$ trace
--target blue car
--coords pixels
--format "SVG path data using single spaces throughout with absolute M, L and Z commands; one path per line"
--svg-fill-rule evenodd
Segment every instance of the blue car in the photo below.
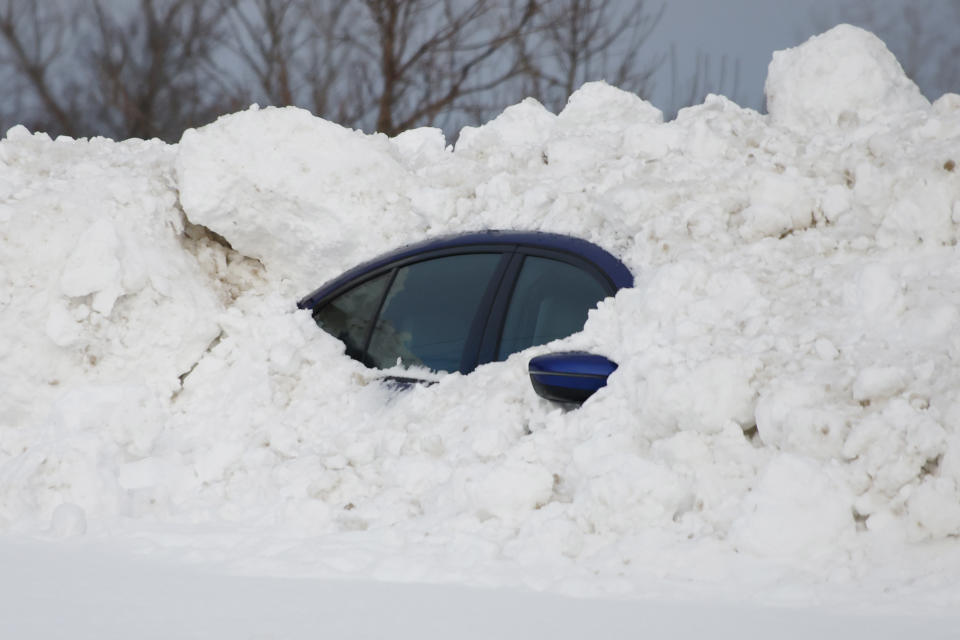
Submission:
M 300 300 L 297 306 L 311 311 L 316 324 L 345 343 L 347 355 L 372 368 L 390 368 L 396 365 L 425 367 L 437 371 L 469 373 L 481 364 L 505 359 L 513 353 L 581 331 L 589 311 L 601 300 L 634 283 L 632 274 L 619 260 L 601 248 L 582 239 L 550 233 L 502 231 L 485 231 L 441 237 L 401 248 L 353 268 Z M 567 352 L 541 356 L 530 361 L 531 382 L 540 395 L 560 402 L 581 402 L 604 384 L 616 365 L 600 355 Z

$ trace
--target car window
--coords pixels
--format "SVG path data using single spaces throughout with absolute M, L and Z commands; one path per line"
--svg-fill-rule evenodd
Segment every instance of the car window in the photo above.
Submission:
M 377 319 L 367 352 L 367 360 L 371 366 L 383 368 L 394 366 L 398 359 L 405 366 L 418 365 L 439 371 L 460 371 L 466 343 L 474 320 L 501 257 L 500 253 L 478 253 L 442 257 L 416 263 L 399 268 Z
M 319 326 L 345 343 L 348 355 L 361 361 L 368 332 L 389 280 L 389 272 L 361 284 L 340 295 L 314 312 L 313 317 Z
M 608 288 L 593 274 L 581 268 L 566 262 L 535 256 L 526 256 L 509 302 L 497 356 L 497 360 L 503 360 L 512 353 L 576 333 L 582 329 L 590 309 L 608 295 Z

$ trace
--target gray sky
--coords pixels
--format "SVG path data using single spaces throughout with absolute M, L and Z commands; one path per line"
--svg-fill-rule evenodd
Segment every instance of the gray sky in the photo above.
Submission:
M 947 39 L 960 40 L 960 0 L 666 0 L 666 10 L 659 28 L 652 34 L 647 46 L 652 50 L 667 50 L 674 44 L 681 78 L 693 70 L 697 51 L 709 58 L 715 76 L 723 57 L 727 57 L 729 70 L 739 59 L 739 82 L 734 96 L 727 85 L 721 92 L 742 105 L 758 109 L 763 107 L 763 87 L 769 62 L 773 51 L 795 46 L 838 22 L 849 22 L 867 27 L 879 35 L 907 68 L 922 66 L 915 79 L 928 98 L 935 99 L 943 92 L 937 84 L 925 78 L 936 70 L 934 56 L 917 57 L 922 63 L 909 59 L 909 33 L 903 22 L 904 8 L 918 9 L 924 26 L 923 44 L 935 49 Z M 670 109 L 671 93 L 670 72 L 667 63 L 659 72 L 652 101 L 663 110 Z M 953 85 L 951 91 L 960 93 L 960 86 Z

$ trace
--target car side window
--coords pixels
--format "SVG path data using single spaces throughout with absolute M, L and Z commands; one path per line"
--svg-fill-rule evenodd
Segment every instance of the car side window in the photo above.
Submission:
M 497 253 L 476 253 L 442 257 L 415 263 L 399 268 L 377 319 L 367 352 L 367 362 L 373 367 L 388 368 L 400 361 L 405 366 L 417 365 L 440 371 L 459 371 L 470 332 L 503 254 Z
M 347 354 L 351 357 L 362 361 L 366 338 L 389 280 L 390 273 L 388 272 L 354 287 L 315 311 L 313 315 L 314 319 L 321 328 L 341 340 L 346 346 Z
M 595 275 L 570 263 L 542 257 L 529 255 L 525 258 L 510 299 L 496 359 L 501 360 L 518 351 L 568 336 L 581 330 L 586 322 L 588 311 L 610 294 L 609 288 Z

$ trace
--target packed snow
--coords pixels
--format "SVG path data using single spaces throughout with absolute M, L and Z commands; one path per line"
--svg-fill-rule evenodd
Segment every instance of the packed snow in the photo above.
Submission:
M 9 539 L 97 545 L 215 565 L 227 574 L 446 583 L 609 598 L 707 598 L 711 600 L 945 616 L 960 604 L 960 171 L 960 94 L 927 102 L 875 35 L 843 25 L 773 57 L 766 85 L 768 115 L 713 95 L 669 121 L 639 97 L 599 82 L 586 84 L 556 116 L 528 99 L 481 127 L 464 129 L 451 147 L 438 129 L 415 129 L 392 138 L 349 130 L 295 108 L 250 108 L 184 134 L 180 142 L 55 139 L 14 126 L 0 147 L 0 530 Z M 295 307 L 296 299 L 350 267 L 398 245 L 446 233 L 491 228 L 553 231 L 589 239 L 623 259 L 637 284 L 598 305 L 581 333 L 425 387 L 391 390 Z M 578 409 L 564 409 L 535 395 L 525 369 L 531 356 L 569 348 L 603 354 L 620 364 L 606 387 Z

